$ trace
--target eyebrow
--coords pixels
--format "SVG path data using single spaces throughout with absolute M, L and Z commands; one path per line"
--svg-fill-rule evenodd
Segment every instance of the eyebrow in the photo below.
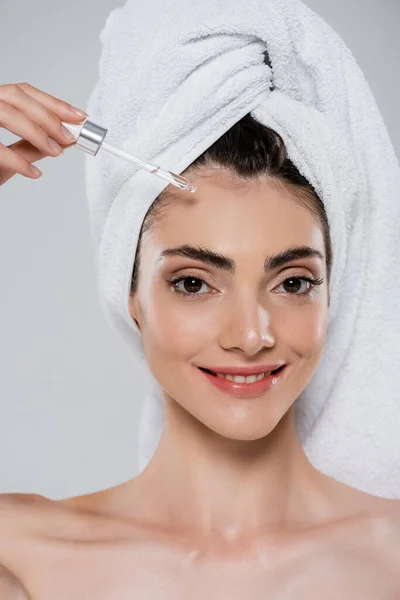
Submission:
M 215 252 L 208 248 L 186 244 L 176 247 L 167 249 L 161 252 L 157 260 L 157 264 L 163 258 L 169 256 L 180 256 L 200 261 L 217 268 L 225 270 L 233 274 L 235 273 L 236 264 L 233 259 L 223 254 Z M 313 257 L 317 257 L 324 261 L 325 256 L 317 249 L 305 245 L 290 247 L 275 255 L 268 256 L 265 260 L 264 267 L 265 272 L 275 269 L 295 260 Z

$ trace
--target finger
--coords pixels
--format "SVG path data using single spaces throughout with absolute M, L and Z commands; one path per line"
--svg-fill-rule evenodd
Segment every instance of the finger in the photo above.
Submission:
M 28 141 L 22 139 L 15 142 L 7 147 L 14 151 L 19 153 L 30 162 L 36 161 L 46 157 L 48 154 L 43 153 L 34 146 Z M 64 147 L 67 149 L 75 145 L 75 142 L 74 142 Z
M 46 154 L 50 156 L 57 156 L 63 152 L 61 145 L 58 150 L 54 149 L 50 142 L 51 138 L 37 125 L 32 121 L 22 112 L 6 102 L 0 99 L 0 125 L 24 139 L 30 141 L 33 145 Z
M 49 109 L 57 113 L 62 121 L 77 123 L 82 122 L 88 115 L 85 111 L 81 111 L 82 114 L 78 115 L 72 109 L 71 105 L 54 96 L 51 95 L 27 83 L 26 82 L 15 84 L 28 95 L 45 105 Z M 80 108 L 75 110 L 81 110 Z
M 19 154 L 14 152 L 0 142 L 0 164 L 3 166 L 0 170 L 0 184 L 4 183 L 16 173 L 32 178 L 38 178 L 31 169 L 31 164 L 24 157 Z
M 17 153 L 24 158 L 30 163 L 37 161 L 48 156 L 48 155 L 32 145 L 29 141 L 25 140 L 19 140 L 13 144 L 6 146 L 11 150 Z
M 63 127 L 60 119 L 56 114 L 41 103 L 27 94 L 15 84 L 0 86 L 0 100 L 3 100 L 10 105 L 18 109 L 48 133 L 48 135 L 62 145 L 70 144 L 75 139 L 68 134 L 69 132 Z
M 20 140 L 8 146 L 4 146 L 4 145 L 0 143 L 0 147 L 5 147 L 18 154 L 25 159 L 30 163 L 32 163 L 45 157 L 49 155 L 42 152 L 26 140 Z M 6 169 L 6 171 L 3 167 L 0 171 L 0 186 L 4 183 L 18 171 L 11 169 Z M 76 144 L 75 143 L 71 143 L 67 148 L 68 148 Z

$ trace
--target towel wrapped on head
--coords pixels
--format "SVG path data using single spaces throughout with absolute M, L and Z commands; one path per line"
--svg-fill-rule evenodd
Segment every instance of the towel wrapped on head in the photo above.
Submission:
M 101 33 L 102 50 L 98 79 L 86 107 L 91 119 L 108 128 L 108 142 L 138 157 L 179 174 L 246 114 L 282 135 L 290 159 L 323 201 L 329 223 L 333 254 L 327 339 L 323 355 L 311 380 L 295 403 L 295 424 L 304 449 L 313 465 L 328 475 L 367 492 L 386 497 L 400 498 L 400 403 L 398 397 L 400 382 L 397 353 L 400 349 L 400 312 L 396 306 L 400 295 L 400 235 L 400 170 L 390 138 L 370 89 L 354 57 L 338 34 L 320 17 L 298 0 L 206 0 L 189 6 L 186 0 L 173 0 L 164 6 L 157 0 L 131 0 L 111 12 Z M 160 387 L 149 372 L 138 329 L 127 307 L 139 232 L 149 207 L 169 183 L 101 151 L 96 158 L 86 156 L 86 181 L 101 303 L 109 321 L 124 339 L 138 364 L 147 371 L 151 386 L 143 408 L 139 434 L 139 471 L 145 468 L 156 448 L 163 428 L 163 401 Z

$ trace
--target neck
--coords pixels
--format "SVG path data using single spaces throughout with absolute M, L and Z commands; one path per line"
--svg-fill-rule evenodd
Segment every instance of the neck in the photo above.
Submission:
M 327 477 L 312 466 L 303 450 L 294 425 L 293 407 L 287 412 L 270 434 L 261 439 L 248 441 L 225 439 L 205 426 L 171 399 L 165 403 L 165 423 L 162 437 L 154 455 L 146 468 L 134 481 L 143 519 L 159 525 L 192 534 L 198 538 L 220 540 L 231 544 L 262 532 L 275 535 L 315 526 L 318 521 L 327 521 L 333 511 L 327 490 Z

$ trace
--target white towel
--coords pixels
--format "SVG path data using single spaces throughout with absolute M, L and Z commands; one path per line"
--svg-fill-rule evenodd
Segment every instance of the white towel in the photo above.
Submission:
M 204 0 L 200 2 L 147 0 L 132 0 L 111 12 L 101 33 L 102 50 L 98 80 L 86 108 L 90 118 L 109 129 L 107 141 L 144 160 L 157 164 L 178 174 L 247 113 L 276 130 L 285 140 L 290 159 L 316 190 L 326 208 L 332 237 L 333 263 L 330 286 L 331 299 L 326 347 L 314 376 L 295 404 L 295 424 L 304 449 L 313 465 L 325 474 L 366 492 L 388 498 L 400 498 L 400 314 L 400 168 L 386 128 L 369 87 L 349 48 L 326 22 L 298 0 Z M 136 360 L 147 373 L 152 387 L 144 405 L 139 434 L 139 471 L 144 469 L 158 445 L 164 421 L 162 392 L 146 365 L 139 331 L 128 310 L 130 282 L 140 227 L 150 205 L 166 186 L 167 182 L 102 151 L 96 157 L 86 156 L 86 183 L 95 247 L 100 297 L 107 318 L 124 339 Z

